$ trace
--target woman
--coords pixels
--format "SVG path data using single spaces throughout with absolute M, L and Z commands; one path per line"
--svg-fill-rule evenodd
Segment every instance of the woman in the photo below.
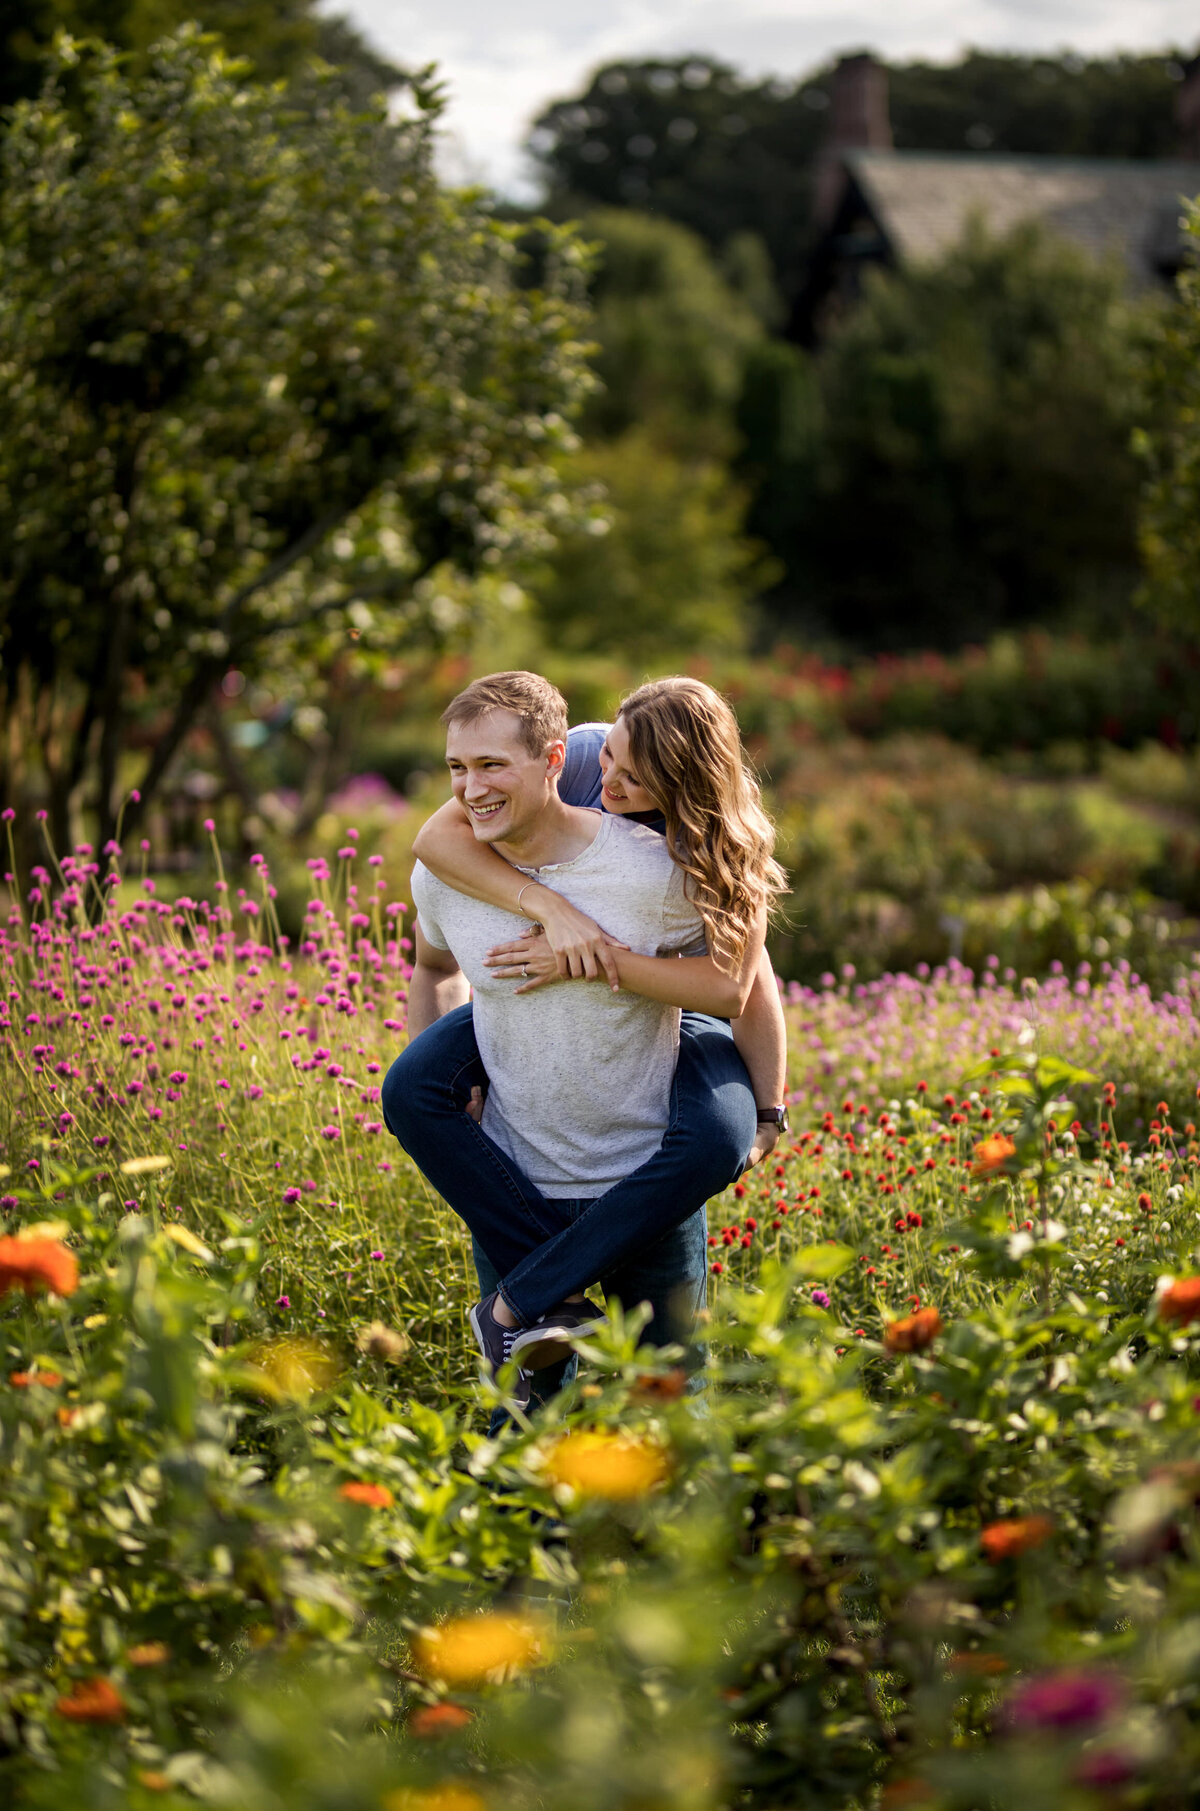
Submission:
M 662 828 L 706 928 L 707 948 L 678 957 L 643 956 L 625 949 L 560 894 L 530 878 L 478 841 L 456 801 L 441 808 L 419 834 L 414 851 L 439 879 L 462 892 L 534 921 L 527 936 L 491 951 L 488 960 L 497 975 L 518 981 L 517 992 L 586 978 L 684 1008 L 670 1130 L 655 1160 L 600 1199 L 615 1265 L 634 1243 L 648 1244 L 670 1232 L 690 1208 L 675 1212 L 677 1201 L 695 1199 L 696 1165 L 712 1184 L 698 1196 L 715 1193 L 772 1147 L 783 1124 L 783 1022 L 775 980 L 763 948 L 768 909 L 785 880 L 771 853 L 774 835 L 744 761 L 736 720 L 724 698 L 696 679 L 674 678 L 645 685 L 625 700 L 614 726 L 586 725 L 571 730 L 559 791 L 566 802 L 636 817 Z M 505 1297 L 523 1302 L 525 1327 L 534 1328 L 540 1315 L 597 1279 L 571 1273 L 571 1237 L 567 1231 L 538 1249 L 504 1279 Z M 431 1101 L 446 1098 L 478 1065 L 468 1007 L 431 1026 L 402 1059 L 407 1070 L 418 1064 Z M 690 1193 L 677 1187 L 680 1152 L 688 1153 Z M 488 1292 L 491 1267 L 477 1247 L 482 1288 Z M 522 1363 L 528 1363 L 533 1348 L 523 1335 Z M 471 1089 L 476 1113 L 482 1096 L 479 1082 Z

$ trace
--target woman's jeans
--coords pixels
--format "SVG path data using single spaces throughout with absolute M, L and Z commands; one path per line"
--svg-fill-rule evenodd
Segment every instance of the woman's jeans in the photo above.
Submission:
M 705 1203 L 741 1174 L 756 1133 L 756 1108 L 748 1077 L 727 1023 L 695 1012 L 682 1014 L 680 1048 L 663 1142 L 646 1163 L 598 1198 L 548 1199 L 465 1111 L 473 1087 L 487 1087 L 469 1005 L 445 1015 L 410 1044 L 388 1069 L 380 1102 L 387 1128 L 473 1233 L 481 1290 L 497 1288 L 519 1322 L 527 1327 L 567 1297 L 599 1281 L 629 1309 L 647 1301 L 653 1314 L 642 1337 L 653 1345 L 685 1340 L 696 1310 L 703 1303 L 707 1265 Z

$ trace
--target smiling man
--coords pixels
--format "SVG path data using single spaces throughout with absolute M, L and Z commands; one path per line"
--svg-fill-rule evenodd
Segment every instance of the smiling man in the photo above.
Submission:
M 486 1362 L 494 1372 L 511 1356 L 520 1361 L 595 1322 L 578 1292 L 597 1279 L 628 1307 L 647 1301 L 652 1313 L 645 1337 L 659 1344 L 686 1338 L 703 1297 L 707 1270 L 703 1203 L 738 1174 L 753 1133 L 712 1101 L 713 1136 L 670 1148 L 680 1009 L 610 985 L 545 987 L 519 996 L 515 980 L 497 977 L 485 957 L 528 924 L 504 909 L 449 887 L 419 862 L 414 869 L 415 965 L 409 988 L 409 1045 L 386 1077 L 382 1105 L 389 1128 L 473 1233 L 483 1293 L 470 1318 Z M 655 956 L 695 949 L 705 929 L 662 837 L 643 823 L 564 803 L 558 792 L 567 738 L 566 706 L 556 688 L 536 674 L 517 672 L 482 678 L 454 699 L 444 715 L 452 789 L 475 834 L 524 874 L 562 895 L 632 951 Z M 422 1034 L 465 1008 L 470 988 L 478 1056 L 446 1088 L 429 1084 L 420 1049 Z M 639 1240 L 664 1189 L 674 1199 L 665 1234 Z M 488 1089 L 478 1124 L 465 1109 L 473 1087 Z

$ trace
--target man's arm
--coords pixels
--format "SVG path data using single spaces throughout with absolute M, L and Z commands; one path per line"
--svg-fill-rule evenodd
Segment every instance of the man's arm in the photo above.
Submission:
M 452 953 L 438 948 L 426 938 L 418 916 L 415 923 L 415 963 L 408 987 L 408 1030 L 410 1041 L 438 1019 L 468 1001 L 470 993 L 469 985 Z
M 743 1013 L 731 1023 L 734 1041 L 749 1073 L 757 1105 L 762 1109 L 783 1103 L 786 1080 L 786 1027 L 777 985 L 769 955 L 764 948 L 761 953 L 749 999 Z M 752 1166 L 772 1150 L 778 1138 L 778 1129 L 769 1125 L 759 1125 L 750 1160 Z

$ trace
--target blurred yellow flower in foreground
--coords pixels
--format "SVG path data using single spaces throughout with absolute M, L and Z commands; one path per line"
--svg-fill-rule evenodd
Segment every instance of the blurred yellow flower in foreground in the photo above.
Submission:
M 340 1375 L 342 1366 L 335 1352 L 316 1337 L 290 1336 L 260 1341 L 250 1351 L 243 1369 L 243 1379 L 247 1386 L 260 1392 L 272 1401 L 305 1403 L 315 1394 L 330 1388 Z
M 544 1461 L 544 1473 L 553 1483 L 568 1486 L 580 1495 L 615 1501 L 631 1500 L 646 1494 L 667 1478 L 670 1469 L 666 1453 L 657 1443 L 627 1435 L 597 1431 L 568 1433 L 555 1443 Z
M 469 1786 L 458 1782 L 450 1781 L 431 1788 L 399 1788 L 386 1792 L 381 1801 L 381 1811 L 486 1811 L 485 1801 L 479 1793 Z
M 62 1240 L 67 1237 L 71 1229 L 69 1223 L 63 1220 L 50 1220 L 24 1224 L 16 1229 L 14 1235 L 18 1241 L 26 1241 L 38 1239 Z
M 207 1262 L 214 1258 L 211 1249 L 191 1230 L 179 1224 L 169 1224 L 164 1230 L 167 1237 L 187 1253 Z
M 406 1356 L 410 1348 L 410 1342 L 406 1333 L 389 1327 L 377 1319 L 368 1325 L 360 1327 L 356 1334 L 355 1341 L 358 1350 L 365 1354 L 394 1362 L 398 1362 Z
M 453 1685 L 471 1685 L 537 1664 L 545 1658 L 545 1630 L 528 1618 L 493 1612 L 480 1615 L 455 1618 L 420 1635 L 415 1644 L 417 1662 L 423 1673 Z
M 173 1160 L 167 1155 L 147 1155 L 127 1160 L 119 1165 L 120 1173 L 129 1176 L 135 1176 L 157 1173 L 171 1166 Z

